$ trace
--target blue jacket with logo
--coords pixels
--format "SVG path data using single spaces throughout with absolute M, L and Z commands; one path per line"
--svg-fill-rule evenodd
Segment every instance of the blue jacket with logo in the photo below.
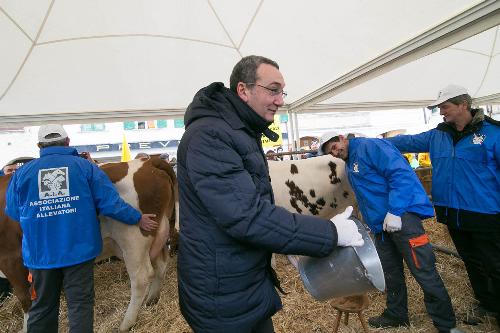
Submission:
M 129 224 L 137 224 L 141 217 L 141 213 L 121 199 L 107 175 L 95 165 L 80 157 L 74 148 L 58 146 L 42 148 L 40 152 L 41 157 L 22 166 L 11 178 L 6 195 L 6 213 L 13 219 L 20 222 L 23 233 L 22 252 L 25 266 L 32 269 L 46 269 L 70 266 L 93 259 L 102 251 L 102 242 L 98 214 L 105 215 Z
M 387 212 L 400 217 L 405 213 L 413 213 L 423 218 L 434 216 L 433 208 L 422 186 L 415 173 L 399 151 L 391 144 L 381 139 L 365 138 L 349 138 L 348 160 L 346 164 L 346 171 L 362 212 L 364 220 L 374 234 L 383 231 L 383 222 Z
M 478 213 L 489 214 L 500 214 L 500 129 L 497 122 L 490 120 L 486 121 L 482 111 L 478 110 L 474 114 L 473 121 L 460 132 L 456 131 L 450 124 L 442 123 L 436 128 L 420 134 L 399 136 L 387 139 L 400 150 L 406 152 L 429 152 L 433 167 L 432 184 L 432 198 L 434 205 L 460 210 L 465 210 Z

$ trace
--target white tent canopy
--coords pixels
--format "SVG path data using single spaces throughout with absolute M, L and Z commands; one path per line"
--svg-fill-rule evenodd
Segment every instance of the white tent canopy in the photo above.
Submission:
M 500 101 L 500 33 L 500 1 L 442 0 L 403 1 L 399 0 L 368 1 L 364 0 L 337 1 L 251 0 L 107 0 L 0 0 L 0 103 L 1 127 L 16 126 L 53 121 L 71 123 L 86 121 L 118 119 L 180 117 L 198 89 L 214 81 L 227 83 L 232 67 L 241 57 L 252 54 L 264 55 L 278 61 L 285 78 L 289 95 L 285 109 L 291 113 L 312 110 L 354 110 L 358 108 L 417 107 L 433 100 L 440 87 L 452 82 L 466 86 L 474 98 L 487 103 Z

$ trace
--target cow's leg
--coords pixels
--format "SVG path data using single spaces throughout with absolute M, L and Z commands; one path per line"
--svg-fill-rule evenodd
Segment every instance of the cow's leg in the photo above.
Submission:
M 24 266 L 22 262 L 21 258 L 12 258 L 6 260 L 4 265 L 2 266 L 2 270 L 5 275 L 9 281 L 13 288 L 13 294 L 17 297 L 21 304 L 24 314 L 24 321 L 22 333 L 27 331 L 27 322 L 28 312 L 31 306 L 31 298 L 29 289 L 30 285 L 27 279 L 28 277 L 28 270 Z
M 166 270 L 168 266 L 169 258 L 168 250 L 165 246 L 159 255 L 155 258 L 153 262 L 153 266 L 155 273 L 148 295 L 146 299 L 146 304 L 149 305 L 156 304 L 159 300 L 162 283 L 164 279 Z
M 154 276 L 154 271 L 149 256 L 149 249 L 151 245 L 151 240 L 141 235 L 138 227 L 121 225 L 117 224 L 118 228 L 123 228 L 119 234 L 123 237 L 114 238 L 121 249 L 123 254 L 123 258 L 129 275 L 131 286 L 131 291 L 130 302 L 122 322 L 119 328 L 121 332 L 128 331 L 136 322 L 137 316 L 147 294 L 149 287 Z

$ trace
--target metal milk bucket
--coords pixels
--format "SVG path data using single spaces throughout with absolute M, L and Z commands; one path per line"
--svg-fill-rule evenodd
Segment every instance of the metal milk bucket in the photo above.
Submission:
M 374 244 L 367 231 L 367 229 L 357 218 L 349 217 L 358 225 L 358 230 L 361 234 L 364 240 L 364 245 L 360 247 L 339 247 L 332 252 L 329 256 L 322 258 L 305 257 L 300 257 L 298 264 L 300 275 L 304 285 L 308 292 L 316 299 L 321 301 L 336 297 L 341 297 L 362 294 L 369 291 L 377 289 L 381 291 L 385 291 L 385 281 L 382 266 Z

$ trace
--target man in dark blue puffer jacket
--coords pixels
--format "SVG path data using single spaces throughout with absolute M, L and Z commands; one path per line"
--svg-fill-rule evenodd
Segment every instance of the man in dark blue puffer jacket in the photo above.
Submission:
M 195 332 L 255 332 L 263 333 L 274 332 L 271 316 L 283 306 L 274 286 L 280 288 L 276 275 L 270 264 L 272 253 L 297 254 L 320 257 L 326 256 L 337 246 L 361 246 L 363 241 L 353 221 L 348 220 L 352 207 L 337 216 L 333 222 L 314 217 L 292 214 L 283 208 L 275 206 L 266 159 L 261 146 L 261 133 L 273 139 L 275 134 L 268 129 L 278 108 L 284 104 L 284 81 L 277 64 L 272 60 L 258 56 L 247 56 L 235 65 L 230 80 L 230 90 L 221 83 L 213 83 L 196 94 L 185 115 L 186 130 L 178 150 L 178 178 L 180 198 L 180 224 L 178 270 L 179 301 L 181 312 Z

